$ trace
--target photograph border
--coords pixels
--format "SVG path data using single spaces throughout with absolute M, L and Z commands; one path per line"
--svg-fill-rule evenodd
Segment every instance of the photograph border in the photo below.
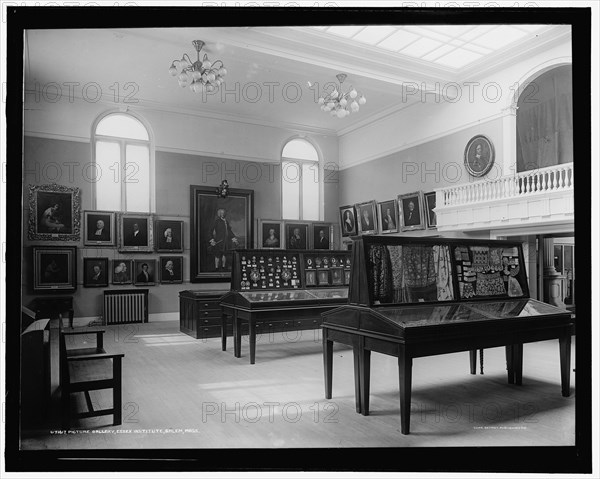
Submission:
M 29 185 L 29 209 L 28 240 L 35 240 L 64 241 L 79 241 L 81 236 L 80 211 L 80 205 L 81 189 L 77 187 L 68 187 L 56 184 L 47 184 L 43 185 Z M 38 192 L 70 194 L 71 198 L 70 204 L 71 214 L 71 233 L 42 233 L 38 232 Z

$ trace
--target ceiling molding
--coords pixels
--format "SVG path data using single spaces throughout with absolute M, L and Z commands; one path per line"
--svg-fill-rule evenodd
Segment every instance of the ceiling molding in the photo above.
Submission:
M 320 128 L 305 124 L 289 122 L 272 122 L 254 117 L 237 114 L 224 114 L 208 109 L 199 110 L 188 108 L 175 107 L 162 102 L 138 98 L 136 103 L 116 103 L 113 95 L 101 93 L 101 97 L 93 104 L 101 104 L 111 108 L 122 107 L 132 110 L 164 112 L 214 120 L 214 119 L 236 123 L 256 125 L 294 132 L 325 136 L 338 136 L 337 131 L 332 129 Z M 72 103 L 77 99 L 83 103 L 89 103 L 89 100 L 83 97 L 80 90 L 74 90 L 69 97 L 69 102 Z M 36 91 L 34 86 L 27 84 L 24 88 L 25 95 L 31 94 Z M 316 110 L 316 114 L 321 113 L 320 111 Z

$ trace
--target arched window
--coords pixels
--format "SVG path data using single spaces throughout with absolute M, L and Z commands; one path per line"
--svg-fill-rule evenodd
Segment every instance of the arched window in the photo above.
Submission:
M 92 206 L 98 210 L 141 212 L 154 212 L 154 151 L 149 131 L 139 119 L 128 113 L 110 113 L 98 119 L 92 134 L 94 172 L 92 176 Z
M 554 68 L 542 74 L 526 86 L 519 97 L 517 104 L 517 172 L 527 171 L 560 164 L 573 162 L 573 112 L 572 89 L 572 67 L 568 65 Z
M 297 138 L 289 141 L 284 147 L 282 153 L 282 213 L 284 219 L 313 220 L 320 220 L 320 184 L 319 159 L 317 151 L 313 145 L 306 140 Z

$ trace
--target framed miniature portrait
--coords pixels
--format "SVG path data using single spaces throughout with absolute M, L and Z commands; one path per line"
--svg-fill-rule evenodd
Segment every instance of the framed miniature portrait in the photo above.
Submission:
M 156 237 L 155 238 L 156 250 L 159 252 L 183 252 L 183 221 L 177 220 L 170 220 L 156 219 L 154 228 Z
M 313 249 L 322 250 L 326 250 L 333 249 L 334 241 L 334 237 L 333 224 L 329 223 L 312 223 L 312 242 L 310 246 Z
M 258 219 L 258 243 L 261 248 L 278 249 L 283 249 L 285 244 L 285 235 L 282 234 L 284 230 L 283 225 L 283 221 L 279 220 Z
M 141 286 L 154 285 L 156 281 L 156 259 L 134 259 L 134 284 Z
M 327 270 L 319 270 L 321 271 L 317 271 L 317 277 L 318 285 L 321 286 L 328 285 L 330 284 L 329 277 L 329 271 Z
M 162 256 L 159 258 L 160 272 L 160 283 L 183 283 L 183 256 Z
M 115 244 L 116 235 L 115 226 L 115 213 L 107 211 L 84 211 L 84 245 L 93 246 L 97 245 L 102 246 L 106 245 L 111 246 Z
M 357 234 L 356 217 L 355 208 L 351 205 L 339 207 L 340 213 L 340 223 L 341 227 L 342 237 L 352 236 Z
M 77 247 L 49 247 L 33 246 L 33 291 L 75 291 L 77 285 L 76 276 L 77 271 L 76 264 Z
M 343 285 L 343 278 L 344 272 L 343 268 L 335 267 L 337 268 L 331 268 L 331 284 L 336 285 Z
M 153 252 L 153 220 L 152 215 L 133 213 L 121 213 L 119 216 L 119 252 Z
M 286 249 L 308 249 L 309 245 L 309 237 L 310 223 L 296 222 L 284 222 L 285 227 Z
M 398 232 L 398 204 L 396 200 L 388 200 L 390 201 L 378 202 L 378 214 L 380 222 L 380 233 L 393 233 Z
M 29 213 L 28 240 L 80 241 L 80 188 L 72 188 L 54 184 L 49 185 L 29 185 Z
M 423 201 L 423 195 L 421 191 L 402 195 L 398 195 L 398 203 L 400 211 L 401 229 L 403 231 L 419 230 L 425 228 L 425 219 Z
M 305 285 L 308 286 L 316 286 L 316 271 L 312 270 L 308 270 L 310 271 L 306 271 L 306 278 Z
M 84 279 L 83 283 L 84 287 L 107 287 L 109 282 L 109 262 L 108 258 L 103 257 L 101 258 L 84 258 L 83 261 Z
M 426 217 L 426 223 L 427 229 L 437 229 L 437 218 L 435 210 L 436 206 L 436 193 L 434 192 L 424 193 L 424 201 Z
M 378 226 L 375 200 L 360 203 L 355 205 L 357 218 L 358 234 L 377 234 L 378 230 Z
M 112 284 L 132 284 L 132 274 L 133 270 L 132 265 L 132 259 L 116 259 L 112 261 L 112 266 L 111 270 L 112 274 Z
M 478 177 L 483 176 L 489 172 L 493 165 L 495 157 L 495 151 L 492 143 L 485 135 L 477 135 L 470 139 L 466 146 L 464 154 L 464 162 L 466 170 L 471 176 Z

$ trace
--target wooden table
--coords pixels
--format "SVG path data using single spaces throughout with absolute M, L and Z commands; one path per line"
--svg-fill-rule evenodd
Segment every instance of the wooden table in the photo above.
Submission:
M 242 307 L 229 305 L 221 303 L 222 313 L 222 350 L 226 351 L 226 338 L 227 318 L 232 317 L 233 327 L 234 355 L 237 359 L 241 357 L 241 341 L 243 334 L 242 328 L 246 322 L 248 326 L 248 331 L 250 355 L 250 364 L 255 364 L 256 352 L 256 341 L 257 333 L 270 333 L 314 329 L 318 329 L 321 324 L 321 314 L 331 309 L 331 306 L 313 305 L 278 307 L 267 307 L 259 309 L 247 309 Z
M 569 313 L 558 308 L 529 299 L 503 301 L 455 304 L 372 308 L 357 306 L 344 306 L 323 314 L 323 346 L 325 393 L 327 399 L 332 399 L 332 378 L 333 342 L 339 342 L 353 347 L 356 410 L 363 415 L 369 415 L 370 363 L 371 351 L 398 357 L 400 400 L 401 434 L 409 434 L 412 373 L 412 363 L 414 358 L 493 347 L 506 346 L 508 384 L 522 385 L 523 343 L 559 339 L 561 390 L 563 397 L 570 396 L 570 352 L 574 323 Z M 493 313 L 495 304 L 498 304 L 498 314 Z

